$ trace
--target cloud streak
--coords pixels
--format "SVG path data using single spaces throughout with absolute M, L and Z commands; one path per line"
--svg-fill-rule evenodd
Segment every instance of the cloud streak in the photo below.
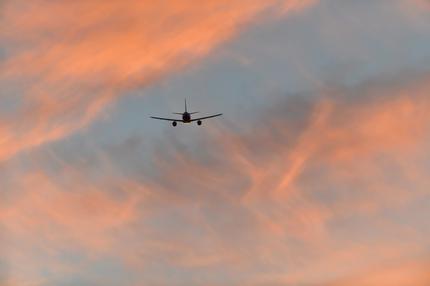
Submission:
M 192 1 L 181 0 L 165 2 L 107 1 L 36 1 L 6 1 L 2 10 L 0 40 L 5 51 L 5 57 L 1 62 L 0 83 L 2 87 L 2 106 L 9 107 L 0 113 L 1 150 L 0 160 L 8 159 L 18 152 L 50 141 L 59 139 L 89 124 L 112 102 L 130 88 L 145 86 L 169 73 L 180 69 L 206 55 L 214 48 L 231 37 L 263 11 L 287 3 L 288 10 L 304 6 L 302 1 L 269 1 L 253 0 L 244 5 L 242 1 L 204 1 L 197 5 Z
M 253 124 L 239 129 L 222 127 L 212 129 L 197 140 L 189 149 L 181 147 L 179 137 L 159 143 L 151 162 L 139 160 L 122 169 L 120 160 L 132 149 L 139 145 L 139 140 L 89 153 L 92 164 L 77 164 L 80 160 L 74 151 L 41 153 L 40 160 L 61 161 L 58 173 L 47 170 L 31 175 L 26 174 L 6 187 L 22 192 L 16 193 L 2 206 L 1 215 L 8 218 L 4 224 L 9 252 L 6 259 L 16 270 L 9 273 L 10 279 L 22 281 L 22 272 L 38 281 L 43 270 L 35 261 L 42 257 L 48 266 L 58 265 L 52 275 L 59 279 L 71 271 L 79 280 L 92 275 L 80 267 L 81 263 L 65 262 L 61 255 L 71 249 L 83 256 L 82 260 L 93 262 L 114 257 L 123 267 L 120 272 L 135 278 L 137 284 L 177 284 L 198 285 L 210 283 L 216 285 L 354 285 L 348 277 L 356 277 L 368 285 L 379 285 L 390 282 L 397 266 L 407 264 L 403 277 L 428 282 L 428 277 L 420 274 L 422 255 L 428 247 L 427 232 L 421 220 L 416 220 L 429 208 L 419 203 L 427 201 L 429 184 L 424 155 L 429 143 L 429 75 L 407 75 L 392 79 L 381 79 L 351 87 L 327 87 L 312 95 L 297 95 L 278 102 L 259 116 Z M 387 265 L 374 272 L 368 272 L 369 265 Z M 53 282 L 48 278 L 34 285 L 48 285 Z M 156 172 L 146 173 L 145 164 L 150 164 Z M 25 261 L 20 249 L 28 254 Z M 21 285 L 33 285 L 27 280 Z

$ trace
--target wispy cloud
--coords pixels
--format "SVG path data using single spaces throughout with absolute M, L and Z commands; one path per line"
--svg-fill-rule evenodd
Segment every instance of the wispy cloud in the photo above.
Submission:
M 388 285 L 396 286 L 409 285 L 427 285 L 430 281 L 430 276 L 427 270 L 430 265 L 430 261 L 423 259 L 419 259 L 412 261 L 406 261 L 398 263 L 388 263 L 384 265 L 368 271 L 369 272 L 360 273 L 348 278 L 340 279 L 336 282 L 323 284 L 327 286 L 365 286 Z
M 26 275 L 42 282 L 35 285 L 49 284 L 49 277 L 43 280 L 42 270 L 55 264 L 53 275 L 59 278 L 73 270 L 77 279 L 90 274 L 78 264 L 63 257 L 70 249 L 92 262 L 113 257 L 123 265 L 122 271 L 131 275 L 142 284 L 178 284 L 177 275 L 188 285 L 207 283 L 223 285 L 319 285 L 361 273 L 367 285 L 380 285 L 392 278 L 390 270 L 366 274 L 370 265 L 384 265 L 391 260 L 394 266 L 410 260 L 404 276 L 428 281 L 419 268 L 420 262 L 414 259 L 427 248 L 426 231 L 415 217 L 429 209 L 419 203 L 427 199 L 429 184 L 424 156 L 429 143 L 428 132 L 430 127 L 428 85 L 428 75 L 406 75 L 394 79 L 381 79 L 351 87 L 329 87 L 311 95 L 293 96 L 278 102 L 259 116 L 250 130 L 221 127 L 212 129 L 188 149 L 179 146 L 177 139 L 160 142 L 151 162 L 138 160 L 123 170 L 119 162 L 140 140 L 128 141 L 111 149 L 99 149 L 93 152 L 93 164 L 80 164 L 75 152 L 40 151 L 39 160 L 56 161 L 59 168 L 52 175 L 48 169 L 22 174 L 21 178 L 11 182 L 8 188 L 16 190 L 2 206 L 1 215 L 7 219 L 4 225 L 8 245 L 7 260 L 13 267 L 9 274 L 12 280 Z M 145 164 L 151 164 L 152 173 L 145 172 Z M 43 267 L 36 263 L 37 258 L 47 262 Z M 395 220 L 401 214 L 403 223 Z
M 61 138 L 85 126 L 97 117 L 104 108 L 128 88 L 147 85 L 168 73 L 179 69 L 205 55 L 222 42 L 230 38 L 265 9 L 282 5 L 284 1 L 271 1 L 251 0 L 244 5 L 243 1 L 203 1 L 197 5 L 192 1 L 151 2 L 121 1 L 60 1 L 56 2 L 38 0 L 34 1 L 6 1 L 2 10 L 0 40 L 5 51 L 5 56 L 1 63 L 0 82 L 2 86 L 2 106 L 0 127 L 1 137 L 0 160 L 6 159 L 22 150 Z M 285 1 L 293 4 L 287 8 L 292 9 L 303 2 Z

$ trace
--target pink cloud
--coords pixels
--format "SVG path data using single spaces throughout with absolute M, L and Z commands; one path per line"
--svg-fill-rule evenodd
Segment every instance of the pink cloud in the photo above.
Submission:
M 18 86 L 16 98 L 17 104 L 11 116 L 2 118 L 0 122 L 1 142 L 0 160 L 7 159 L 22 150 L 64 137 L 90 123 L 116 98 L 127 88 L 144 86 L 171 72 L 176 71 L 209 53 L 213 48 L 235 35 L 245 25 L 267 8 L 277 6 L 280 2 L 273 0 L 268 1 L 256 0 L 248 1 L 245 6 L 243 1 L 201 1 L 198 6 L 192 1 L 170 1 L 167 6 L 165 2 L 107 1 L 64 1 L 56 2 L 38 0 L 34 1 L 8 1 L 4 4 L 0 37 L 8 50 L 6 59 L 1 64 L 0 80 L 13 87 Z M 299 2 L 286 1 L 293 3 L 290 10 Z

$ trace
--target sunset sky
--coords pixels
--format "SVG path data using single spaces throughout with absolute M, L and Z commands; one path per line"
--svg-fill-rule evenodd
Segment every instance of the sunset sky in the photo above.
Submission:
M 0 0 L 0 286 L 413 286 L 430 286 L 430 0 L 93 0 Z M 202 115 L 220 113 L 224 116 L 195 124 L 173 126 L 168 122 L 152 120 L 149 116 L 170 117 L 183 110 L 186 97 L 190 108 Z

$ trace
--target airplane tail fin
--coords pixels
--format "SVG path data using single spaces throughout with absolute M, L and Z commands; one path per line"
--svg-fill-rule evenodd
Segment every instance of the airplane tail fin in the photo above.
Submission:
M 187 102 L 185 98 L 185 112 L 188 112 L 187 106 Z M 200 112 L 189 112 L 189 114 L 195 114 Z

